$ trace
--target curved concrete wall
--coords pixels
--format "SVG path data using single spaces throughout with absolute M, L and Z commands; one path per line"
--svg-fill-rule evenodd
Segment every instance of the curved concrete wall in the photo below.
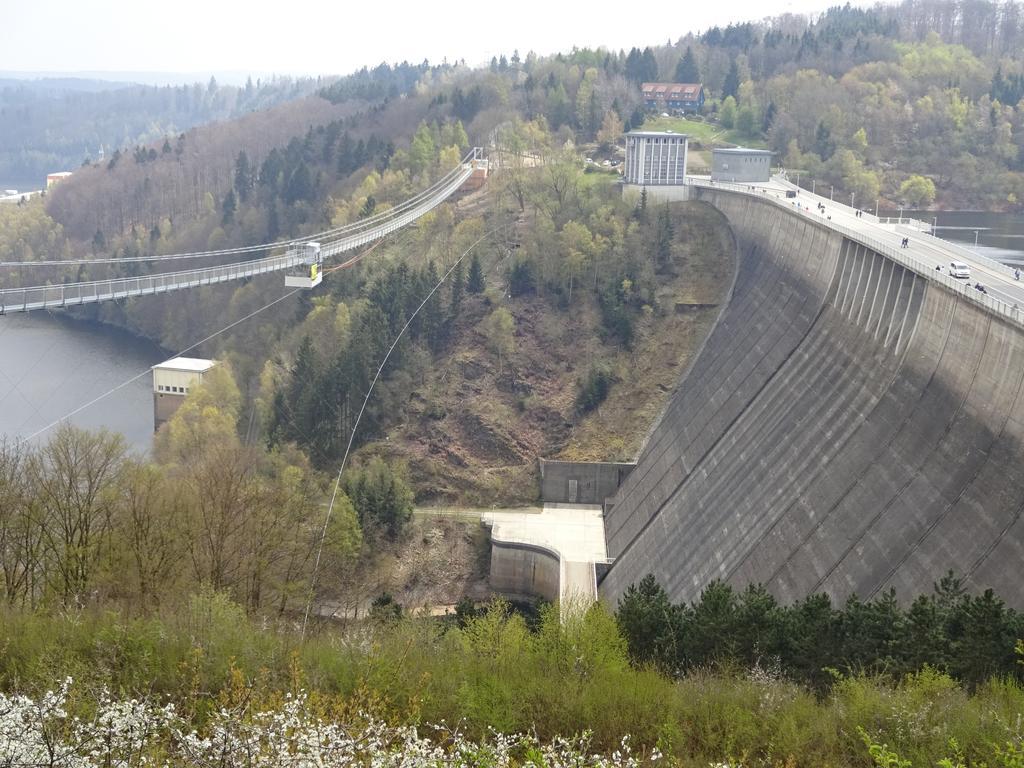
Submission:
M 561 575 L 561 562 L 559 554 L 546 548 L 531 544 L 497 540 L 492 537 L 491 561 L 489 580 L 490 586 L 497 591 L 522 595 L 536 595 L 553 603 L 560 599 Z
M 608 554 L 616 559 L 599 589 L 612 602 L 647 573 L 654 573 L 675 601 L 695 599 L 707 582 L 718 577 L 738 586 L 759 581 L 786 602 L 820 590 L 841 601 L 854 592 L 866 599 L 892 586 L 904 600 L 926 591 L 950 568 L 967 577 L 971 589 L 991 587 L 1016 607 L 1024 607 L 1024 586 L 1016 574 L 1024 553 L 1024 392 L 1024 332 L 972 302 L 817 223 L 754 197 L 702 189 L 698 195 L 727 215 L 739 246 L 738 274 L 732 298 L 606 514 Z

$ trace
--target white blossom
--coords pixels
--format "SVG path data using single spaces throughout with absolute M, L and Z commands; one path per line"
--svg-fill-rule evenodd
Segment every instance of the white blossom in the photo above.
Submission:
M 534 735 L 491 732 L 477 743 L 445 723 L 423 726 L 422 731 L 412 726 L 395 727 L 362 715 L 355 726 L 325 720 L 312 713 L 305 693 L 288 697 L 279 709 L 251 712 L 245 707 L 215 711 L 202 731 L 198 731 L 169 704 L 162 706 L 141 699 L 116 700 L 103 690 L 89 719 L 69 717 L 66 706 L 72 681 L 68 679 L 36 700 L 22 695 L 0 695 L 0 768 L 39 766 L 50 768 L 131 768 L 135 766 L 218 768 L 508 768 L 519 765 L 549 768 L 634 768 L 661 759 L 657 750 L 642 760 L 631 751 L 627 736 L 610 757 L 592 752 L 590 734 L 543 743 Z

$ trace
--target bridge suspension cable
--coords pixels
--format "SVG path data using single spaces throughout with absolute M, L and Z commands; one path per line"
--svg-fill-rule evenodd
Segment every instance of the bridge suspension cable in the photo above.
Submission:
M 240 262 L 178 271 L 91 281 L 32 286 L 0 290 L 0 314 L 23 311 L 71 306 L 154 294 L 250 277 L 260 274 L 288 269 L 308 263 L 300 246 L 309 242 L 312 235 L 284 244 L 293 248 L 280 255 Z M 319 245 L 319 253 L 325 258 L 365 245 L 405 226 L 434 208 L 458 190 L 474 171 L 474 163 L 460 165 L 434 185 L 399 205 L 376 216 L 326 231 L 327 241 Z M 480 150 L 475 149 L 467 158 L 478 158 Z
M 329 239 L 335 240 L 363 229 L 371 228 L 412 208 L 435 194 L 463 172 L 466 166 L 479 158 L 482 150 L 474 147 L 457 165 L 431 185 L 405 201 L 372 216 L 317 233 L 287 240 L 221 249 L 170 254 L 113 258 L 93 258 L 58 260 L 0 261 L 0 267 L 12 268 L 41 267 L 142 263 L 211 258 L 221 256 L 235 256 L 277 248 L 286 248 L 306 242 L 315 241 L 322 243 Z

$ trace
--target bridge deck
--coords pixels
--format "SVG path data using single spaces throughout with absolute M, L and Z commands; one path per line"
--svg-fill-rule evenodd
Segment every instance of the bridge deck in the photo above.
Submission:
M 157 294 L 240 279 L 291 268 L 303 262 L 297 255 L 288 253 L 225 265 L 131 277 L 0 290 L 0 314 L 57 308 Z M 411 223 L 431 210 L 455 193 L 473 172 L 472 163 L 462 166 L 449 182 L 417 204 L 373 226 L 348 232 L 335 240 L 322 243 L 321 254 L 325 259 L 375 241 Z

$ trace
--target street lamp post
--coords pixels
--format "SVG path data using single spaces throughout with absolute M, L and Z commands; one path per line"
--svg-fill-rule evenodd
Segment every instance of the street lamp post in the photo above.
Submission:
M 879 202 L 879 201 L 876 197 L 876 202 L 875 211 L 874 213 L 876 220 L 878 216 Z
M 900 201 L 899 208 L 899 219 L 898 223 L 902 225 L 902 221 L 903 215 L 902 217 L 904 203 Z
M 812 187 L 811 192 L 812 190 L 812 196 L 815 192 L 816 179 L 815 181 L 815 179 L 812 179 Z
M 974 231 L 975 237 L 974 246 L 976 247 L 978 246 L 979 230 L 975 229 Z
M 830 201 L 834 200 L 833 199 L 834 189 L 834 185 L 830 185 Z
M 853 208 L 854 206 L 855 193 L 851 191 L 851 200 L 850 207 Z
M 933 218 L 933 225 L 931 234 L 936 237 L 937 237 L 936 233 L 937 223 L 937 216 Z

